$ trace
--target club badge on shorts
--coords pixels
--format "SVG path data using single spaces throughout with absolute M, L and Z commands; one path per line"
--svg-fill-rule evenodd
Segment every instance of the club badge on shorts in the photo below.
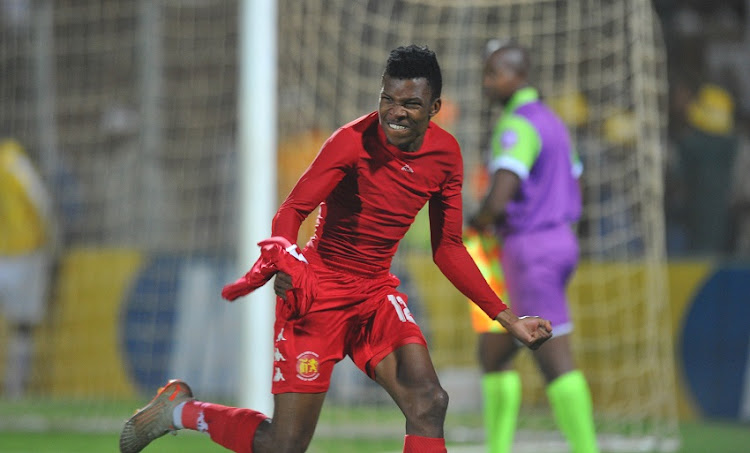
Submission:
M 306 351 L 297 356 L 297 360 L 296 369 L 298 378 L 305 381 L 311 381 L 316 379 L 319 375 L 319 365 L 318 354 L 311 351 Z

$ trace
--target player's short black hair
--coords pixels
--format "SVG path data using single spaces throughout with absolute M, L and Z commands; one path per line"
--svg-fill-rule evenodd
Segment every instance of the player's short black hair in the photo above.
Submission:
M 441 70 L 435 52 L 431 50 L 426 46 L 418 46 L 413 44 L 408 46 L 401 46 L 396 48 L 391 51 L 382 77 L 388 76 L 398 79 L 426 78 L 431 89 L 433 101 L 441 96 L 442 86 L 442 79 Z

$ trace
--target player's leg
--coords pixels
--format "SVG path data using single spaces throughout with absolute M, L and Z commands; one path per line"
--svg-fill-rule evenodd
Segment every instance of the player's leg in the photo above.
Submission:
M 518 348 L 512 338 L 498 322 L 489 318 L 476 304 L 471 303 L 471 319 L 473 328 L 478 335 L 478 357 L 482 372 L 481 382 L 483 419 L 485 428 L 487 451 L 491 453 L 507 453 L 511 451 L 521 399 L 521 380 L 519 374 L 512 368 L 512 361 Z M 505 278 L 500 263 L 502 252 L 499 241 L 492 235 L 467 232 L 464 241 L 467 250 L 475 261 L 483 276 L 495 293 L 508 304 L 509 300 Z
M 481 382 L 483 401 L 483 417 L 485 428 L 487 451 L 491 453 L 509 453 L 512 447 L 518 414 L 520 409 L 522 389 L 520 376 L 517 371 L 513 369 L 512 362 L 519 347 L 510 334 L 504 333 L 485 332 L 479 335 L 478 342 L 479 361 L 483 372 Z
M 183 429 L 190 429 L 208 434 L 214 442 L 232 451 L 240 453 L 259 453 L 278 452 L 283 453 L 304 452 L 311 440 L 326 393 L 290 393 L 275 395 L 274 419 L 258 411 L 205 402 L 194 399 L 192 391 L 184 381 L 173 380 L 168 382 L 146 406 L 136 412 L 125 424 L 120 436 L 120 452 L 125 453 L 138 453 L 154 440 L 168 433 Z
M 403 452 L 408 453 L 427 452 L 434 453 L 446 452 L 443 434 L 443 426 L 448 403 L 448 395 L 440 384 L 429 354 L 423 334 L 407 304 L 408 297 L 396 289 L 400 282 L 394 276 L 381 279 L 364 279 L 360 281 L 362 292 L 371 296 L 357 307 L 358 314 L 357 323 L 352 330 L 347 353 L 358 367 L 387 391 L 406 417 L 406 433 Z
M 266 423 L 261 423 L 254 437 L 252 453 L 289 453 L 306 451 L 312 439 L 324 401 L 326 393 L 283 393 L 274 396 L 274 410 L 273 419 Z
M 311 440 L 329 384 L 334 365 L 342 358 L 345 339 L 353 314 L 344 310 L 330 310 L 309 313 L 301 318 L 287 319 L 284 314 L 283 300 L 277 299 L 276 321 L 274 327 L 274 347 L 272 389 L 275 404 L 273 417 L 251 409 L 231 407 L 195 400 L 189 387 L 183 381 L 172 381 L 147 405 L 127 421 L 121 435 L 120 444 L 122 453 L 136 453 L 155 439 L 177 429 L 191 429 L 209 434 L 213 441 L 233 451 L 246 453 L 287 452 L 304 452 Z
M 334 303 L 341 300 L 344 305 L 352 299 L 338 275 L 322 271 L 317 274 L 320 279 L 318 288 L 323 295 L 314 302 L 319 306 L 329 306 L 324 310 L 312 310 L 300 318 L 294 317 L 288 318 L 284 302 L 277 298 L 276 322 L 274 328 L 274 356 L 272 386 L 274 397 L 274 412 L 272 420 L 259 426 L 254 439 L 252 451 L 256 453 L 283 453 L 304 452 L 312 439 L 329 386 L 334 367 L 344 356 L 349 332 L 356 319 L 356 311 L 346 308 L 336 309 Z
M 269 418 L 262 413 L 251 409 L 233 407 L 193 400 L 186 402 L 179 413 L 175 413 L 175 419 L 180 420 L 182 427 L 209 434 L 214 442 L 232 451 L 240 453 L 297 453 L 306 451 L 313 436 L 326 393 L 283 393 L 274 396 L 274 408 L 273 417 Z
M 556 334 L 540 348 L 532 352 L 535 361 L 547 384 L 554 382 L 559 377 L 576 369 L 572 352 L 570 345 L 570 335 L 566 334 L 558 335 Z
M 521 244 L 521 251 L 515 254 L 516 260 L 521 263 L 518 270 L 511 270 L 515 278 L 511 285 L 511 290 L 518 301 L 519 316 L 535 314 L 550 320 L 553 326 L 553 337 L 537 350 L 533 351 L 533 355 L 545 380 L 549 384 L 562 375 L 576 369 L 569 339 L 573 327 L 566 294 L 566 286 L 576 266 L 578 253 L 578 249 L 575 238 L 568 226 L 557 229 L 536 233 L 523 240 L 527 242 Z M 508 267 L 515 267 L 509 263 Z
M 573 453 L 593 453 L 598 452 L 591 397 L 588 384 L 582 372 L 575 367 L 569 342 L 569 335 L 560 335 L 548 340 L 544 345 L 534 352 L 534 357 L 542 372 L 547 383 L 547 394 L 557 422 L 568 441 Z
M 389 393 L 406 417 L 406 432 L 404 453 L 427 451 L 437 453 L 446 451 L 443 437 L 444 422 L 448 404 L 448 394 L 441 386 L 427 349 L 423 344 L 412 343 L 401 346 L 382 359 L 375 368 L 375 380 Z
M 573 453 L 593 453 L 598 451 L 593 418 L 591 397 L 588 385 L 581 371 L 577 370 L 570 343 L 570 335 L 572 327 L 566 296 L 567 283 L 576 266 L 578 251 L 576 240 L 571 230 L 565 226 L 557 230 L 550 230 L 530 239 L 539 244 L 544 244 L 544 247 L 537 246 L 536 251 L 532 251 L 530 258 L 532 264 L 526 266 L 524 281 L 524 314 L 537 313 L 553 322 L 554 336 L 532 354 L 547 383 L 547 393 L 557 422 L 570 445 Z

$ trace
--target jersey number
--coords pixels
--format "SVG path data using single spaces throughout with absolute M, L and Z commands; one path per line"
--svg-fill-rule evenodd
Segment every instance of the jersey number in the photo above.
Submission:
M 408 321 L 416 324 L 416 323 L 408 308 L 406 303 L 401 296 L 389 295 L 387 296 L 402 323 Z

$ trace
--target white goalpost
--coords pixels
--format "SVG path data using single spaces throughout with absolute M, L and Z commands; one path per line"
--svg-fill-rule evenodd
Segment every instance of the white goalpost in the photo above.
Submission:
M 270 236 L 271 221 L 276 208 L 276 129 L 276 56 L 277 50 L 276 3 L 271 0 L 242 0 L 240 4 L 239 24 L 240 42 L 239 63 L 240 73 L 239 84 L 238 119 L 240 166 L 240 191 L 241 233 L 238 242 L 240 248 L 238 276 L 247 271 L 258 256 L 257 242 Z M 245 357 L 253 357 L 242 362 L 242 376 L 247 385 L 242 385 L 239 400 L 244 407 L 251 407 L 267 414 L 273 414 L 273 401 L 270 393 L 273 357 L 273 332 L 274 306 L 271 302 L 275 296 L 270 283 L 250 295 L 242 308 L 245 314 L 242 345 Z

